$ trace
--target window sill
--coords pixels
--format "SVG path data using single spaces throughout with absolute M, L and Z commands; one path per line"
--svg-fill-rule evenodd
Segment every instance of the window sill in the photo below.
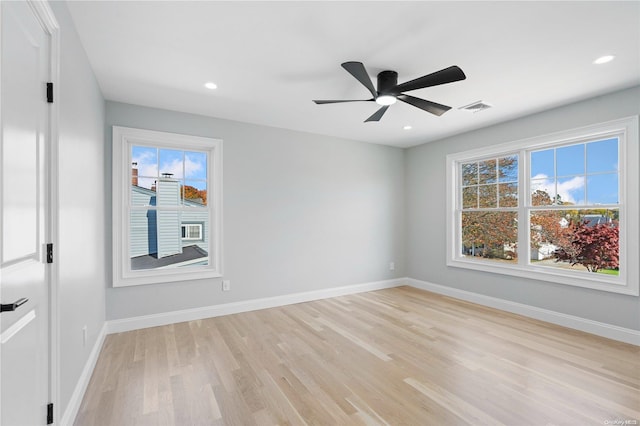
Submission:
M 214 270 L 191 270 L 197 267 L 190 266 L 188 272 L 181 268 L 176 268 L 172 270 L 168 269 L 163 269 L 151 272 L 145 271 L 143 275 L 141 274 L 132 273 L 125 277 L 114 278 L 113 287 L 124 287 L 142 285 L 167 283 L 172 282 L 196 280 L 221 278 L 222 274 Z
M 616 277 L 593 273 L 586 272 L 582 274 L 573 271 L 566 273 L 551 267 L 524 265 L 497 265 L 488 261 L 475 260 L 471 261 L 464 258 L 456 258 L 447 261 L 447 266 L 505 275 L 513 276 L 542 281 L 614 293 L 637 296 L 639 296 L 638 285 L 631 285 L 624 275 Z

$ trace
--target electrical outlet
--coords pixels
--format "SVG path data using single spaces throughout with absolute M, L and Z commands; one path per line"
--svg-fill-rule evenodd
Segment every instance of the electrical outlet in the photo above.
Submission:
M 394 262 L 390 262 L 389 265 L 389 270 L 391 271 L 395 271 L 395 264 Z
M 230 289 L 230 280 L 223 280 L 222 283 L 222 290 L 225 291 L 229 291 Z
M 85 324 L 82 329 L 83 342 L 83 346 L 86 346 L 87 342 L 87 327 Z

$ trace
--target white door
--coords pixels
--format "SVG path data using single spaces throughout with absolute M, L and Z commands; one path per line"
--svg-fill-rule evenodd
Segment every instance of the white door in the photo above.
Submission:
M 48 218 L 47 157 L 49 118 L 46 90 L 50 69 L 50 37 L 44 30 L 28 3 L 21 1 L 0 1 L 1 29 L 0 93 L 1 97 L 0 116 L 1 131 L 0 160 L 0 227 L 1 234 L 0 255 L 0 302 L 6 306 L 22 299 L 29 299 L 15 310 L 0 312 L 0 379 L 0 422 L 2 426 L 47 424 L 47 405 L 49 401 L 50 348 L 49 343 L 50 329 L 48 276 L 46 260 L 46 227 Z

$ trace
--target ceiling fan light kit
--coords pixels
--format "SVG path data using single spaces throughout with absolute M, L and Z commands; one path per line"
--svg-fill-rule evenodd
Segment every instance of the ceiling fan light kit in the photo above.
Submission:
M 377 77 L 377 90 L 374 86 L 366 71 L 364 65 L 360 62 L 351 61 L 343 63 L 342 67 L 361 83 L 372 94 L 373 98 L 357 100 L 313 100 L 317 104 L 325 104 L 350 102 L 373 101 L 383 106 L 364 122 L 379 121 L 389 107 L 399 100 L 438 116 L 451 109 L 451 107 L 408 95 L 403 92 L 464 80 L 466 77 L 463 71 L 455 65 L 401 84 L 397 84 L 398 76 L 397 72 L 389 70 L 380 72 Z

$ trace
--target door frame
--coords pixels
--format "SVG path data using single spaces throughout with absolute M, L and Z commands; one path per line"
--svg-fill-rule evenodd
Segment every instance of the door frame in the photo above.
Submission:
M 49 38 L 49 78 L 53 84 L 53 103 L 49 104 L 48 111 L 48 128 L 46 129 L 45 158 L 45 180 L 46 184 L 45 207 L 45 241 L 41 249 L 43 254 L 41 258 L 46 259 L 46 243 L 53 243 L 56 249 L 58 245 L 59 230 L 58 223 L 58 160 L 59 110 L 57 102 L 59 98 L 60 50 L 60 28 L 57 20 L 47 0 L 42 1 L 34 0 L 26 0 L 36 18 Z M 59 358 L 60 350 L 59 335 L 58 288 L 59 278 L 58 263 L 54 256 L 54 262 L 45 268 L 45 278 L 49 288 L 48 297 L 49 312 L 48 325 L 49 330 L 48 385 L 49 403 L 54 403 L 54 424 L 57 424 L 60 418 L 59 400 L 60 388 L 59 378 L 60 368 Z M 0 31 L 0 47 L 3 39 Z M 0 110 L 0 125 L 2 121 L 2 115 Z M 0 8 L 0 20 L 2 16 L 2 8 Z M 0 93 L 2 93 L 2 88 L 0 79 Z M 42 91 L 44 97 L 45 86 Z

